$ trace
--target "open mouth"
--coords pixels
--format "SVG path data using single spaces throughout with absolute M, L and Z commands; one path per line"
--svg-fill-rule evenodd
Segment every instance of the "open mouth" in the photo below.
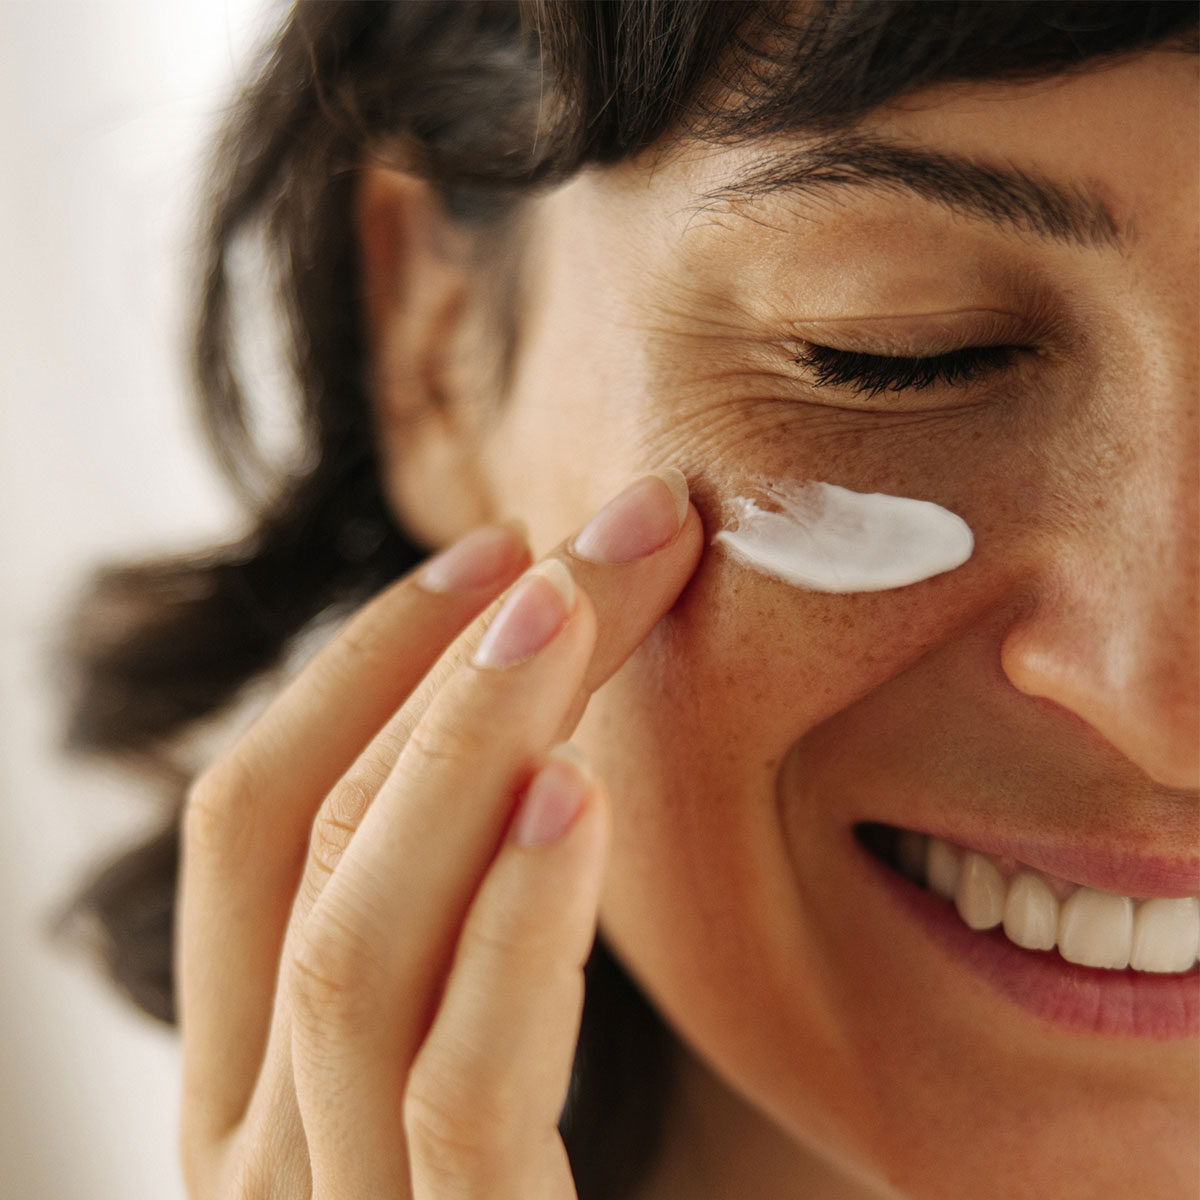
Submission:
M 1008 941 L 1028 951 L 1045 952 L 1075 965 L 1112 971 L 1159 975 L 1195 973 L 1200 949 L 1200 901 L 1195 897 L 1132 897 L 1112 894 L 1049 875 L 1010 858 L 997 858 L 932 836 L 873 822 L 855 826 L 855 840 L 875 858 L 918 887 L 950 904 L 966 927 L 980 933 L 1001 932 Z

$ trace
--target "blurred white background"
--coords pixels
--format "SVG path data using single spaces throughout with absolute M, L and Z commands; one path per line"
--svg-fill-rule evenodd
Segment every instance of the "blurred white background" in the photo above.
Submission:
M 181 347 L 193 216 L 206 133 L 231 95 L 231 82 L 262 30 L 278 17 L 278 5 L 252 0 L 0 0 L 0 856 L 0 1198 L 13 1200 L 175 1200 L 183 1195 L 176 1160 L 178 1056 L 175 1035 L 128 1007 L 99 979 L 46 945 L 39 925 L 91 862 L 147 825 L 153 810 L 121 780 L 65 763 L 57 756 L 58 700 L 45 675 L 45 646 L 66 599 L 89 563 L 193 543 L 236 528 L 236 513 L 201 451 L 191 416 Z

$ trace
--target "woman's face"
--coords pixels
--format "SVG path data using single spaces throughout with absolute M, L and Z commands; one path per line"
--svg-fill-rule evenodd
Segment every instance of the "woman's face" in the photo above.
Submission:
M 528 294 L 512 391 L 485 441 L 484 472 L 496 509 L 526 519 L 535 551 L 544 553 L 632 476 L 661 464 L 683 469 L 711 539 L 733 499 L 766 480 L 786 487 L 813 480 L 937 502 L 972 526 L 976 551 L 963 567 L 905 588 L 853 595 L 804 591 L 753 572 L 712 546 L 676 607 L 592 704 L 576 737 L 607 779 L 616 825 L 601 928 L 641 985 L 702 1061 L 796 1142 L 847 1172 L 926 1198 L 1184 1194 L 1197 1178 L 1197 988 L 1145 973 L 1110 972 L 1077 988 L 1055 951 L 1012 953 L 999 932 L 978 933 L 858 846 L 853 827 L 872 821 L 1011 856 L 1071 880 L 1134 896 L 1196 894 L 1198 721 L 1197 105 L 1195 59 L 1157 52 L 1081 76 L 1028 85 L 943 87 L 870 114 L 848 147 L 822 144 L 821 178 L 813 178 L 815 141 L 798 135 L 717 148 L 695 145 L 582 177 L 537 202 L 527 260 Z M 1008 367 L 962 385 L 865 395 L 848 386 L 817 386 L 801 352 L 808 342 L 871 354 L 926 356 L 980 343 L 1020 346 Z M 911 179 L 912 157 L 866 152 L 867 141 L 1022 172 L 1059 190 L 1020 185 L 999 196 L 947 161 Z M 780 178 L 756 196 L 752 176 L 767 168 Z

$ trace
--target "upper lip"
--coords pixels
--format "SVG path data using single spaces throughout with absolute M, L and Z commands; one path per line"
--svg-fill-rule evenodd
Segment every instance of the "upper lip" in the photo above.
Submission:
M 1040 871 L 1096 890 L 1138 898 L 1195 896 L 1200 892 L 1200 856 L 1150 854 L 1110 842 L 1103 844 L 1032 839 L 1026 836 L 1009 837 L 984 832 L 976 833 L 944 828 L 921 828 L 918 832 L 938 837 L 964 849 L 976 850 L 993 857 L 1011 858 Z

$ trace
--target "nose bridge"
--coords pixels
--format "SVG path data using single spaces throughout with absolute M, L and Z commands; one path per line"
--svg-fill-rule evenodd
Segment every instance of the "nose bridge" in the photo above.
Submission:
M 1009 681 L 1022 692 L 1047 699 L 1076 714 L 1157 782 L 1176 788 L 1200 787 L 1200 444 L 1196 398 L 1178 394 L 1179 377 L 1171 404 L 1157 404 L 1148 395 L 1121 430 L 1090 428 L 1094 451 L 1085 480 L 1076 478 L 1071 501 L 1056 520 L 1052 547 L 1040 562 L 1033 607 L 1006 632 L 1001 660 Z

